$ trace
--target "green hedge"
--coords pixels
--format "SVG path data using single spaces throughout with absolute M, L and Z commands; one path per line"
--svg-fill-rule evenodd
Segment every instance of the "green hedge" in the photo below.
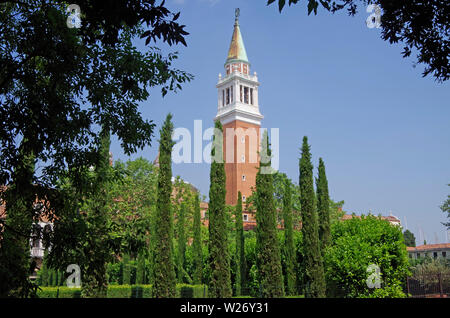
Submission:
M 108 285 L 107 298 L 152 298 L 152 285 Z M 59 287 L 40 287 L 40 291 L 39 289 L 36 295 L 40 298 L 80 298 L 81 290 L 80 288 Z M 203 285 L 196 285 L 178 284 L 176 288 L 176 294 L 178 298 L 200 298 L 207 297 L 207 288 Z
M 80 298 L 81 293 L 81 289 L 80 288 L 58 287 L 40 287 L 40 290 L 38 290 L 37 295 L 40 298 Z
M 181 284 L 177 284 L 176 289 L 177 294 L 177 298 L 203 298 L 207 297 L 207 287 L 204 285 L 195 285 Z

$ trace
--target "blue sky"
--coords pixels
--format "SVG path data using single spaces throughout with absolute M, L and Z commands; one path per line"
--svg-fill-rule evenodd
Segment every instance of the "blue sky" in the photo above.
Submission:
M 203 128 L 211 127 L 217 108 L 217 91 L 215 87 L 219 73 L 225 74 L 223 68 L 232 34 L 235 8 L 240 7 L 240 25 L 252 71 L 257 71 L 261 85 L 259 91 L 260 112 L 264 115 L 263 127 L 280 129 L 280 171 L 285 172 L 293 181 L 298 182 L 298 161 L 302 137 L 307 135 L 312 148 L 315 171 L 320 157 L 325 161 L 331 196 L 333 200 L 345 200 L 344 210 L 360 214 L 369 212 L 395 215 L 415 234 L 418 244 L 448 241 L 443 223 L 446 219 L 439 207 L 450 192 L 450 111 L 450 91 L 448 83 L 440 84 L 430 77 L 422 79 L 423 66 L 413 67 L 414 59 L 401 58 L 402 46 L 390 44 L 380 39 L 380 29 L 368 29 L 364 21 L 369 14 L 362 10 L 356 17 L 348 17 L 345 12 L 333 15 L 322 10 L 316 15 L 307 16 L 305 4 L 288 7 L 280 15 L 275 4 L 267 7 L 264 0 L 167 0 L 169 9 L 181 12 L 180 20 L 190 34 L 187 38 L 188 47 L 179 46 L 175 47 L 162 46 L 164 52 L 178 51 L 181 55 L 175 66 L 192 74 L 196 77 L 177 94 L 171 93 L 162 99 L 158 90 L 153 90 L 149 99 L 141 105 L 142 115 L 158 124 L 153 145 L 133 155 L 131 159 L 141 156 L 153 161 L 157 153 L 159 129 L 167 113 L 173 112 L 175 127 L 185 127 L 192 131 L 195 119 L 203 120 Z M 173 173 L 197 186 L 205 196 L 209 190 L 209 164 L 173 164 Z M 127 160 L 117 141 L 113 139 L 112 150 L 115 159 Z

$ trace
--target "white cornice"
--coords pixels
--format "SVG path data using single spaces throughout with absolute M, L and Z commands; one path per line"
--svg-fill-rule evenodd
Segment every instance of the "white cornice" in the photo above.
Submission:
M 214 121 L 219 120 L 224 125 L 230 122 L 238 120 L 241 121 L 261 126 L 261 120 L 265 117 L 258 112 L 260 111 L 254 112 L 250 112 L 237 108 L 233 108 L 228 111 L 227 111 L 220 113 L 220 111 L 214 119 Z
M 253 85 L 258 86 L 261 84 L 259 83 L 256 75 L 247 75 L 240 73 L 233 73 L 231 74 L 226 76 L 220 79 L 216 85 L 216 88 L 219 88 L 228 83 L 233 81 L 238 80 L 241 82 L 248 83 Z

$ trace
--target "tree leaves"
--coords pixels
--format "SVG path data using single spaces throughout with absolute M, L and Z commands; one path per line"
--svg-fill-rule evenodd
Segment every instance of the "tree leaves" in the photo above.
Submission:
M 354 16 L 357 12 L 358 7 L 364 10 L 368 3 L 377 5 L 382 9 L 381 24 L 382 29 L 381 38 L 391 44 L 400 42 L 405 45 L 404 49 L 402 53 L 403 58 L 409 57 L 413 50 L 417 52 L 416 57 L 417 63 L 424 64 L 425 67 L 422 76 L 432 75 L 436 81 L 441 83 L 447 81 L 450 77 L 450 67 L 449 58 L 450 54 L 449 23 L 450 1 L 428 0 L 424 1 L 420 0 L 399 1 L 377 0 L 373 1 L 359 0 L 319 0 L 323 8 L 333 13 L 346 8 L 349 15 Z M 313 10 L 316 15 L 319 2 L 316 0 L 308 0 L 307 11 L 309 16 Z M 277 0 L 280 13 L 285 6 L 286 0 Z M 290 0 L 289 5 L 297 3 L 297 0 Z M 268 0 L 267 5 L 272 4 L 276 0 Z
M 318 2 L 314 0 L 310 0 L 308 4 L 308 15 L 310 15 L 310 14 L 314 9 L 314 14 L 318 14 L 317 13 Z
M 336 222 L 332 225 L 332 243 L 325 253 L 326 274 L 328 289 L 331 297 L 406 297 L 401 288 L 403 279 L 409 274 L 409 265 L 401 228 L 391 225 L 388 221 L 369 215 Z M 382 284 L 380 289 L 370 289 L 366 283 L 368 277 L 367 268 L 371 263 L 380 267 L 382 278 Z

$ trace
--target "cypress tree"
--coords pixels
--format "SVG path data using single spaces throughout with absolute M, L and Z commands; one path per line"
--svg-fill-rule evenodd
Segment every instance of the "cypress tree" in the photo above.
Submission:
M 56 272 L 56 276 L 55 274 L 56 277 L 55 286 L 60 286 L 61 280 L 61 273 L 58 269 Z
M 45 287 L 49 286 L 49 270 L 47 266 L 47 261 L 48 249 L 46 248 L 45 247 L 44 254 L 41 270 L 41 280 L 40 285 Z
M 305 296 L 313 298 L 318 297 L 325 297 L 325 282 L 320 249 L 318 229 L 318 218 L 316 208 L 315 194 L 313 180 L 313 166 L 311 162 L 311 158 L 310 147 L 306 136 L 303 138 L 302 153 L 299 166 L 300 173 L 299 180 L 300 192 L 301 196 L 300 199 L 302 222 L 302 232 L 303 236 L 306 285 Z
M 107 291 L 107 262 L 110 257 L 110 251 L 107 245 L 109 235 L 108 220 L 108 206 L 110 202 L 109 190 L 108 188 L 111 176 L 110 157 L 110 130 L 106 127 L 102 127 L 100 134 L 100 142 L 98 150 L 99 156 L 98 162 L 95 168 L 94 178 L 92 184 L 91 194 L 86 203 L 86 209 L 87 211 L 85 221 L 88 229 L 86 237 L 86 243 L 84 253 L 87 257 L 82 265 L 82 297 L 106 297 Z
M 209 256 L 208 260 L 210 275 L 208 285 L 208 293 L 211 298 L 224 298 L 232 296 L 230 266 L 230 258 L 228 248 L 228 239 L 225 204 L 226 188 L 226 182 L 225 167 L 223 157 L 223 130 L 220 121 L 215 121 L 215 130 L 211 152 L 212 160 L 211 162 L 209 200 Z
M 145 258 L 143 252 L 141 252 L 138 254 L 137 261 L 136 280 L 136 284 L 139 285 L 145 284 Z
M 236 295 L 239 296 L 243 294 L 242 292 L 246 287 L 246 282 L 245 278 L 246 274 L 245 246 L 243 223 L 242 206 L 242 196 L 240 190 L 238 193 L 238 199 L 235 210 L 236 237 L 236 284 Z
M 268 298 L 283 297 L 284 291 L 281 262 L 281 258 L 277 232 L 276 212 L 273 195 L 273 177 L 270 158 L 271 154 L 267 132 L 266 130 L 263 135 L 261 151 L 261 157 L 260 166 L 256 178 L 256 218 L 257 226 L 256 230 L 257 242 L 257 264 L 259 280 L 262 290 L 262 297 Z
M 177 264 L 178 274 L 178 282 L 183 284 L 184 272 L 185 259 L 186 245 L 185 222 L 186 208 L 186 203 L 182 201 L 178 217 L 177 228 L 178 236 L 178 240 L 177 244 L 178 248 L 178 260 Z
M 49 279 L 49 283 L 48 286 L 53 287 L 57 284 L 54 283 L 56 282 L 55 271 L 54 269 L 50 269 Z
M 202 284 L 202 272 L 203 268 L 202 253 L 201 230 L 201 216 L 199 198 L 198 193 L 195 197 L 195 201 L 193 227 L 193 247 L 194 269 L 194 273 L 193 278 L 194 284 Z
M 296 295 L 296 271 L 295 266 L 296 258 L 293 235 L 292 207 L 291 198 L 292 200 L 291 188 L 290 181 L 286 177 L 284 185 L 283 206 L 284 232 L 285 234 L 285 242 L 284 246 L 286 274 L 285 281 L 286 279 L 286 295 Z
M 153 285 L 154 283 L 155 253 L 156 248 L 158 244 L 156 240 L 156 210 L 154 207 L 151 209 L 150 230 L 150 234 L 149 245 L 147 250 L 148 258 L 148 276 L 147 280 L 148 284 Z
M 416 245 L 416 241 L 415 237 L 413 233 L 407 229 L 408 230 L 405 230 L 403 234 L 404 238 L 405 245 L 408 247 L 415 247 Z
M 59 273 L 60 273 L 60 277 L 59 286 L 64 286 L 65 284 L 65 274 L 63 270 L 60 270 Z
M 171 121 L 172 115 L 169 113 L 160 132 L 159 161 L 160 165 L 158 179 L 158 193 L 155 224 L 155 241 L 153 277 L 154 284 L 152 289 L 153 297 L 160 298 L 174 298 L 176 295 L 176 279 L 174 262 L 173 257 L 173 245 L 172 241 L 173 235 L 173 217 L 171 207 L 172 184 L 171 155 L 174 142 L 172 141 L 173 125 Z
M 316 179 L 317 199 L 317 208 L 319 220 L 319 238 L 321 246 L 321 252 L 323 257 L 325 247 L 329 244 L 331 240 L 330 225 L 330 214 L 329 195 L 328 184 L 325 169 L 325 165 L 321 157 L 319 159 L 318 174 L 318 178 Z
M 128 253 L 126 253 L 123 255 L 122 264 L 122 284 L 125 285 L 130 285 L 131 281 L 131 272 L 130 261 L 130 257 Z

